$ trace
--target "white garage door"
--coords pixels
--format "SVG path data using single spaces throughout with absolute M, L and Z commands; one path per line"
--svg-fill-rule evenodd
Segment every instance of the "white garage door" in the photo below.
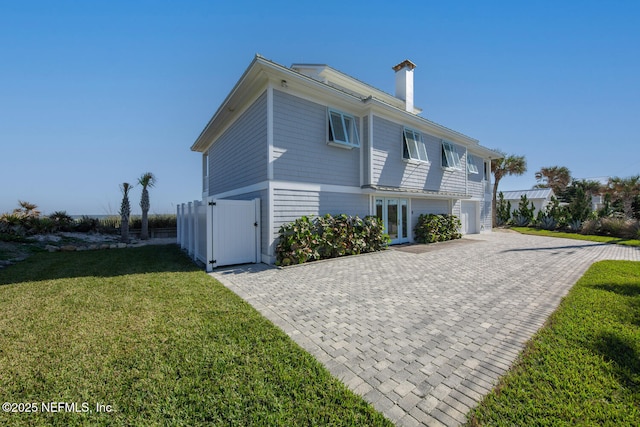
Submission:
M 476 202 L 463 201 L 461 205 L 461 212 L 462 234 L 473 234 L 478 232 L 477 222 L 478 222 L 477 214 L 478 210 Z

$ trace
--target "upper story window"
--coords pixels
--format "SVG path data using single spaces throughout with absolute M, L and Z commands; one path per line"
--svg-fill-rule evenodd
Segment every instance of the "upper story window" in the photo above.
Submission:
M 204 153 L 202 157 L 202 164 L 203 186 L 203 191 L 207 191 L 208 190 L 209 180 L 209 157 L 208 153 Z
M 427 162 L 428 160 L 426 148 L 422 135 L 418 132 L 408 128 L 404 128 L 403 135 L 403 158 L 408 159 L 418 160 Z
M 477 167 L 476 158 L 472 154 L 468 154 L 467 157 L 467 169 L 469 174 L 479 174 L 478 165 Z
M 454 145 L 446 141 L 442 141 L 442 167 L 450 169 L 462 169 L 459 155 Z
M 359 147 L 359 140 L 357 130 L 356 121 L 354 117 L 335 110 L 329 109 L 329 142 L 348 147 Z

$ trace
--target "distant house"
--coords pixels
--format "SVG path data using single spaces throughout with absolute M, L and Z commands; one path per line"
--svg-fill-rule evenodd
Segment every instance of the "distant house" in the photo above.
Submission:
M 215 200 L 259 200 L 259 261 L 274 264 L 279 227 L 304 215 L 344 214 L 364 216 L 375 215 L 382 219 L 393 244 L 413 241 L 413 229 L 421 213 L 452 214 L 461 218 L 463 233 L 477 233 L 491 230 L 491 159 L 500 158 L 501 154 L 480 145 L 477 140 L 421 117 L 421 110 L 414 105 L 413 92 L 414 64 L 407 60 L 395 66 L 395 97 L 324 64 L 296 64 L 286 67 L 256 55 L 190 149 L 202 154 L 202 201 L 193 205 L 211 204 Z
M 551 202 L 551 199 L 554 195 L 553 189 L 548 188 L 542 189 L 519 190 L 513 191 L 503 191 L 504 200 L 510 202 L 512 210 L 517 210 L 519 204 L 522 196 L 526 195 L 527 199 L 532 202 L 535 208 L 534 215 L 536 215 L 540 210 L 544 210 L 547 205 Z

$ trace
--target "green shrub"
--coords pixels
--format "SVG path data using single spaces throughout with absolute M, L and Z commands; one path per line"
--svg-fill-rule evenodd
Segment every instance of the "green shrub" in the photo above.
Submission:
M 460 220 L 455 215 L 421 214 L 414 229 L 414 236 L 416 241 L 420 243 L 430 243 L 458 239 L 462 237 L 460 232 L 461 224 Z
M 23 237 L 27 234 L 24 221 L 22 217 L 15 213 L 5 213 L 0 216 L 0 233 L 13 236 Z
M 582 223 L 582 226 L 580 230 L 580 233 L 586 235 L 596 235 L 600 234 L 600 220 L 598 219 L 588 219 Z
M 552 216 L 542 215 L 543 216 L 539 217 L 538 223 L 539 227 L 545 230 L 549 230 L 554 231 L 557 227 L 557 221 Z
M 498 196 L 497 204 L 496 209 L 496 221 L 498 226 L 504 225 L 508 223 L 511 217 L 511 201 L 505 201 L 504 196 L 501 191 Z
M 526 194 L 522 194 L 518 207 L 518 209 L 513 212 L 512 218 L 512 222 L 517 226 L 527 226 L 534 221 L 534 217 L 535 207 L 533 203 L 528 200 Z
M 148 220 L 148 229 L 165 228 L 177 228 L 177 214 L 156 214 L 154 215 L 149 215 Z M 129 223 L 130 229 L 135 230 L 141 229 L 142 220 L 140 216 L 132 216 Z
M 623 218 L 619 217 L 611 217 L 609 218 L 604 218 L 600 220 L 600 234 L 607 236 L 617 237 L 624 238 L 636 238 L 635 234 L 634 226 L 636 222 L 631 220 L 627 220 Z
M 75 230 L 79 232 L 83 232 L 85 233 L 90 232 L 94 232 L 98 231 L 100 224 L 100 220 L 84 215 L 76 221 L 75 226 Z
M 310 261 L 376 251 L 384 249 L 388 243 L 388 237 L 383 232 L 382 221 L 376 217 L 368 216 L 363 219 L 357 216 L 348 216 L 343 214 L 333 216 L 328 214 L 321 217 L 312 218 L 304 216 L 280 227 L 278 243 L 276 247 L 276 265 L 285 265 L 298 264 Z
M 56 211 L 49 215 L 49 219 L 52 221 L 53 225 L 54 231 L 63 231 L 67 232 L 73 230 L 75 223 L 74 219 L 65 212 L 67 211 Z

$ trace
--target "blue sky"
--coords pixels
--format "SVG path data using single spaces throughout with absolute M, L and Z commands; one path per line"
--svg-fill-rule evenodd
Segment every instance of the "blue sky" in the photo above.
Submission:
M 567 166 L 575 177 L 628 176 L 640 173 L 640 1 L 443 2 L 439 1 L 367 2 L 245 1 L 0 1 L 0 213 L 14 209 L 19 199 L 37 204 L 46 215 L 60 209 L 72 214 L 116 214 L 121 201 L 120 182 L 133 182 L 147 170 L 157 175 L 157 186 L 151 192 L 151 213 L 175 212 L 175 204 L 200 198 L 200 155 L 188 149 L 257 52 L 284 65 L 300 62 L 325 63 L 390 93 L 395 89 L 392 66 L 408 58 L 418 65 L 415 72 L 415 100 L 424 117 L 475 138 L 484 146 L 527 157 L 529 171 L 521 178 L 506 177 L 501 183 L 501 190 L 529 188 L 535 184 L 534 173 L 544 166 Z M 139 186 L 130 198 L 135 213 L 139 212 Z

